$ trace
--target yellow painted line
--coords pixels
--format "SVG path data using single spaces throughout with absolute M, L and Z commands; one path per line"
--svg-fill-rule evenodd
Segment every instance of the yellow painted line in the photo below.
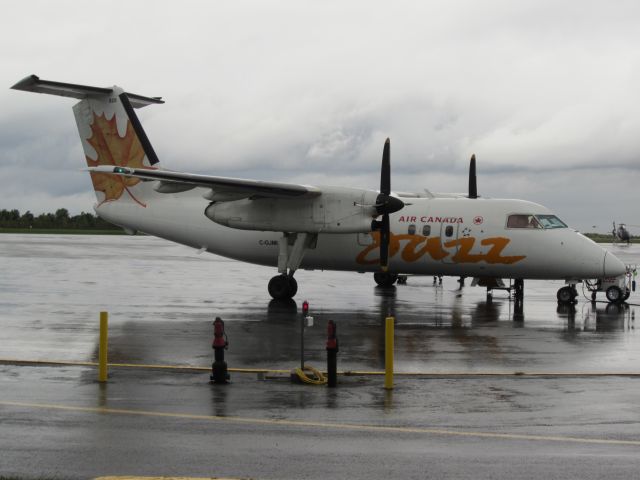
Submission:
M 640 372 L 547 372 L 541 371 L 525 372 L 521 371 L 505 372 L 467 372 L 446 371 L 442 372 L 394 372 L 394 376 L 417 377 L 510 377 L 516 376 L 531 377 L 610 377 L 614 376 L 627 377 L 640 377 Z M 41 360 L 0 359 L 0 365 L 21 366 L 76 366 L 99 367 L 97 362 Z M 132 368 L 183 371 L 210 372 L 212 367 L 206 367 L 183 365 L 136 364 L 125 363 L 109 363 L 108 367 L 119 368 Z M 273 369 L 227 368 L 230 373 L 267 374 L 289 374 L 292 370 Z M 348 376 L 385 376 L 385 371 L 369 371 L 347 370 L 338 372 L 339 375 Z
M 540 441 L 606 445 L 640 446 L 640 440 L 623 440 L 537 435 L 451 430 L 435 428 L 383 426 L 376 425 L 337 423 L 310 421 L 218 416 L 178 413 L 108 408 L 102 407 L 86 407 L 63 405 L 0 401 L 0 405 L 11 407 L 18 407 L 38 409 L 47 409 L 76 412 L 104 414 L 129 415 L 207 421 L 263 425 L 298 427 L 311 427 L 324 429 L 361 431 L 381 433 L 399 433 L 422 434 L 478 438 L 488 438 L 508 440 Z
M 243 480 L 239 478 L 221 477 L 181 477 L 151 476 L 103 476 L 92 479 L 95 480 Z
M 63 361 L 51 360 L 30 360 L 8 359 L 0 359 L 0 365 L 31 366 L 77 366 L 98 367 L 98 362 Z M 163 370 L 196 371 L 211 371 L 211 367 L 204 367 L 185 365 L 168 365 L 146 364 L 112 363 L 108 363 L 108 367 L 121 368 L 158 369 Z M 258 369 L 228 368 L 228 371 L 238 373 L 290 373 L 290 370 Z

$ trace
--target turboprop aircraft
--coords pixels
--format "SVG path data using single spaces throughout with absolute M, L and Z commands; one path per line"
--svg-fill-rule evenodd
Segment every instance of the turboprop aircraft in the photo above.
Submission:
M 294 273 L 300 268 L 372 272 L 379 285 L 392 285 L 400 274 L 435 275 L 475 277 L 489 281 L 504 278 L 515 279 L 516 295 L 522 297 L 524 279 L 561 279 L 568 284 L 558 291 L 558 301 L 571 302 L 578 295 L 575 286 L 581 280 L 623 276 L 626 270 L 622 262 L 592 241 L 570 228 L 544 206 L 522 200 L 481 198 L 477 193 L 474 156 L 471 161 L 468 194 L 403 193 L 391 191 L 390 140 L 384 143 L 379 190 L 330 186 L 316 186 L 183 173 L 163 168 L 133 109 L 165 102 L 160 98 L 131 94 L 118 87 L 102 88 L 42 80 L 33 74 L 14 85 L 14 89 L 81 99 L 73 108 L 90 176 L 98 199 L 94 209 L 99 216 L 131 233 L 139 231 L 230 258 L 277 268 L 278 274 L 269 281 L 268 290 L 274 299 L 290 299 L 298 292 Z

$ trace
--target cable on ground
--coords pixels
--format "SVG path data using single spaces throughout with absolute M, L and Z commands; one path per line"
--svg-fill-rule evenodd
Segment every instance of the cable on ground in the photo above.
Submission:
M 314 385 L 323 385 L 327 384 L 327 379 L 323 373 L 317 369 L 309 365 L 305 365 L 304 369 L 298 368 L 295 369 L 295 372 L 299 379 L 304 383 Z M 307 371 L 313 375 L 311 377 L 306 374 Z

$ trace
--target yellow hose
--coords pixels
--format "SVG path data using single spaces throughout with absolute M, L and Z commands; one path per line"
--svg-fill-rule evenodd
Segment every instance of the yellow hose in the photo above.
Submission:
M 327 379 L 322 372 L 315 368 L 305 364 L 304 369 L 298 368 L 295 369 L 295 372 L 301 381 L 308 384 L 315 385 L 323 385 L 327 383 Z M 304 372 L 309 370 L 313 375 L 312 379 Z

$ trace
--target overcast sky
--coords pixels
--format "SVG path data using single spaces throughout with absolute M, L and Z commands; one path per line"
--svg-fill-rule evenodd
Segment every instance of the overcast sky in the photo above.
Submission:
M 38 213 L 64 207 L 75 213 L 90 211 L 95 200 L 88 175 L 79 171 L 85 164 L 71 108 L 75 100 L 9 90 L 10 86 L 33 72 L 44 79 L 99 86 L 118 85 L 133 93 L 164 97 L 166 104 L 137 111 L 163 165 L 176 170 L 259 179 L 378 188 L 381 153 L 386 136 L 392 139 L 392 189 L 403 191 L 466 191 L 469 156 L 477 154 L 480 195 L 526 199 L 546 205 L 572 226 L 585 231 L 608 231 L 612 221 L 640 224 L 640 1 L 444 1 L 440 2 L 300 1 L 167 2 L 163 1 L 36 1 L 3 3 L 0 18 L 0 207 Z

